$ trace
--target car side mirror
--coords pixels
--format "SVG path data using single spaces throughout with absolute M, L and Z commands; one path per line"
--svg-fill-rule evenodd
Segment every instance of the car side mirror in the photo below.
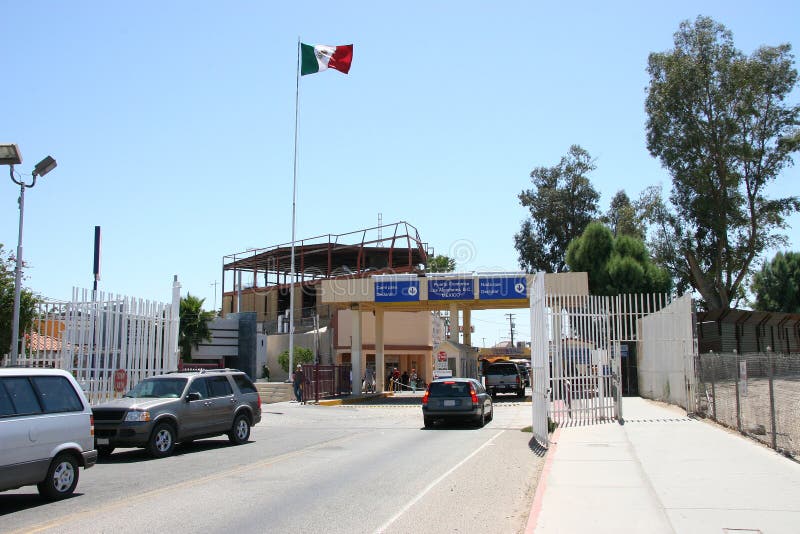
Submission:
M 196 401 L 201 399 L 201 396 L 199 392 L 189 392 L 187 395 L 186 400 L 187 402 Z

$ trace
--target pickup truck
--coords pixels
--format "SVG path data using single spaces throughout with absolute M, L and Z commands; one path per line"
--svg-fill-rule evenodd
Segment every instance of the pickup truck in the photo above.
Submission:
M 517 365 L 512 362 L 498 362 L 490 365 L 484 369 L 485 385 L 486 390 L 494 397 L 499 393 L 516 393 L 517 397 L 522 398 L 525 394 L 525 389 L 524 380 Z

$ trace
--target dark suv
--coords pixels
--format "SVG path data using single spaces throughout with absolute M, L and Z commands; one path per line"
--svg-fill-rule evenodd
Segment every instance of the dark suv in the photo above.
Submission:
M 261 399 L 253 383 L 244 372 L 232 368 L 194 372 L 179 372 L 146 378 L 121 398 L 93 407 L 96 446 L 100 457 L 110 455 L 115 447 L 145 447 L 153 457 L 163 457 L 172 453 L 176 443 L 226 434 L 234 445 L 244 443 L 249 440 L 251 426 L 261 421 Z
M 499 393 L 514 393 L 520 398 L 524 397 L 525 393 L 525 383 L 519 368 L 514 362 L 497 362 L 490 365 L 484 369 L 485 385 L 486 390 L 494 397 Z

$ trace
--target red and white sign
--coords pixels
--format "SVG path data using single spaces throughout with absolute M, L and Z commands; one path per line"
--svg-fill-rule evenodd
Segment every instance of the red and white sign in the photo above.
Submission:
M 127 386 L 128 379 L 126 371 L 123 369 L 119 369 L 114 372 L 114 391 L 119 393 L 125 391 Z
M 439 351 L 437 356 L 437 360 L 440 362 L 446 362 L 447 360 L 447 353 L 444 351 Z

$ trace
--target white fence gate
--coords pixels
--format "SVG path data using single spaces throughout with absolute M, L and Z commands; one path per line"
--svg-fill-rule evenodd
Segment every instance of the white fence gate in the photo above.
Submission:
M 550 367 L 549 362 L 547 318 L 545 304 L 545 275 L 542 271 L 535 275 L 530 299 L 531 305 L 531 368 L 532 410 L 533 410 L 532 434 L 539 444 L 546 447 L 548 443 L 548 420 L 550 397 Z
M 532 386 L 533 431 L 535 439 L 543 446 L 548 446 L 547 427 L 550 421 L 560 426 L 585 425 L 623 419 L 621 378 L 623 357 L 637 357 L 628 350 L 635 351 L 642 341 L 641 321 L 646 317 L 657 312 L 668 305 L 670 297 L 664 294 L 604 296 L 580 295 L 554 295 L 545 293 L 544 274 L 537 273 L 531 293 L 532 370 L 534 375 Z M 675 312 L 690 322 L 692 317 L 681 309 Z
M 31 330 L 24 337 L 24 345 L 18 360 L 21 365 L 59 368 L 72 372 L 85 391 L 91 403 L 96 404 L 119 396 L 145 377 L 177 369 L 180 286 L 176 280 L 173 287 L 173 302 L 169 304 L 99 292 L 94 299 L 90 290 L 73 289 L 72 302 L 48 302 L 41 305 Z

